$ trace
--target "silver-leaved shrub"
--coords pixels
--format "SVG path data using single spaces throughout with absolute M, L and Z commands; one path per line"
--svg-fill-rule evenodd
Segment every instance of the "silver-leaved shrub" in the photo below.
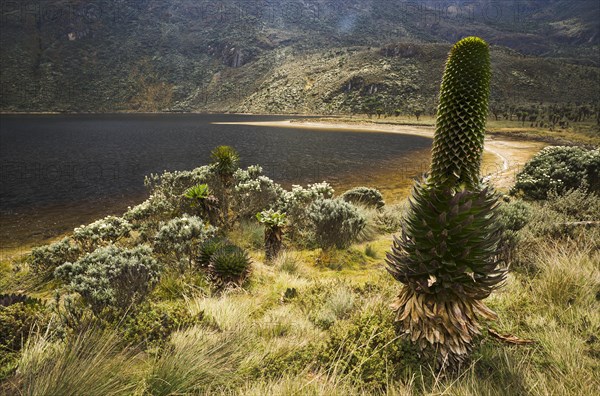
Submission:
M 64 238 L 58 242 L 52 244 L 34 248 L 28 258 L 28 263 L 33 271 L 38 274 L 47 274 L 52 272 L 59 266 L 69 261 L 75 261 L 82 252 L 81 248 L 69 238 Z
M 287 233 L 290 238 L 299 242 L 306 239 L 311 238 L 312 225 L 308 209 L 310 205 L 317 201 L 332 198 L 335 190 L 325 181 L 321 183 L 309 184 L 306 189 L 299 185 L 293 185 L 291 191 L 284 191 L 276 208 L 281 212 L 286 214 L 288 222 L 287 225 Z
M 600 149 L 586 149 L 581 147 L 551 146 L 543 149 L 531 159 L 517 175 L 515 184 L 511 191 L 512 194 L 523 195 L 526 199 L 545 200 L 550 192 L 560 195 L 583 186 L 591 192 L 600 192 Z
M 123 218 L 114 216 L 108 216 L 87 225 L 83 225 L 73 230 L 73 239 L 81 246 L 84 251 L 89 252 L 100 246 L 115 242 L 124 237 L 128 237 L 133 225 Z
M 257 165 L 253 165 L 244 170 L 239 168 L 234 174 L 235 185 L 233 190 L 232 205 L 232 209 L 238 217 L 248 219 L 253 217 L 260 211 L 274 208 L 284 192 L 283 188 L 277 183 L 263 174 L 263 168 Z
M 166 257 L 171 257 L 178 265 L 185 264 L 192 264 L 193 260 L 198 256 L 200 245 L 206 240 L 215 236 L 217 229 L 196 216 L 185 215 L 173 219 L 163 224 L 154 238 L 154 250 Z
M 126 249 L 111 245 L 107 245 L 85 255 L 74 263 L 68 262 L 56 268 L 54 273 L 56 277 L 68 283 L 70 288 L 81 295 L 83 299 L 95 313 L 100 314 L 106 307 L 121 312 L 142 301 L 150 292 L 159 281 L 162 267 L 152 255 L 152 250 L 148 246 L 140 245 L 131 249 Z
M 366 225 L 366 220 L 354 206 L 340 199 L 322 199 L 312 203 L 308 209 L 308 215 L 313 224 L 315 240 L 320 247 L 327 249 L 334 247 L 341 248 L 346 248 L 355 240 Z

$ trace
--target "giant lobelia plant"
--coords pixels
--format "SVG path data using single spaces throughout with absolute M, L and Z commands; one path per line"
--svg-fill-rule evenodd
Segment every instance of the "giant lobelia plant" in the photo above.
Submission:
M 468 37 L 457 42 L 450 51 L 442 81 L 429 176 L 414 186 L 409 210 L 404 223 L 401 238 L 395 238 L 391 252 L 387 256 L 388 270 L 403 286 L 399 295 L 392 305 L 400 328 L 425 352 L 436 356 L 441 368 L 455 367 L 466 359 L 470 351 L 474 337 L 480 333 L 479 319 L 496 319 L 496 314 L 484 305 L 483 300 L 504 281 L 507 272 L 500 261 L 499 246 L 500 232 L 496 214 L 497 197 L 492 188 L 484 184 L 480 177 L 491 73 L 488 43 L 477 37 Z

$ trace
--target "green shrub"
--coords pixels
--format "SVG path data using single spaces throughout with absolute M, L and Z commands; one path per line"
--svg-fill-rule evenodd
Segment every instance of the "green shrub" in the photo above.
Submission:
M 512 194 L 522 194 L 525 198 L 539 200 L 546 199 L 549 192 L 553 191 L 560 195 L 570 190 L 575 189 L 584 184 L 593 192 L 600 192 L 600 149 L 589 150 L 579 147 L 550 146 L 543 149 L 527 163 L 523 169 L 517 176 L 516 185 L 511 189 Z
M 382 194 L 378 190 L 374 188 L 366 187 L 356 187 L 347 191 L 342 194 L 341 199 L 347 202 L 358 205 L 362 205 L 379 209 L 385 205 Z
M 0 306 L 0 352 L 3 353 L 15 352 L 19 351 L 26 341 L 33 327 L 36 323 L 43 326 L 43 322 L 47 321 L 47 317 L 44 313 L 40 304 L 33 302 L 18 302 L 5 306 Z
M 143 300 L 158 282 L 162 268 L 160 264 L 153 258 L 149 247 L 141 245 L 131 249 L 125 249 L 111 245 L 97 249 L 86 255 L 74 263 L 66 263 L 55 270 L 55 276 L 69 282 L 69 286 L 83 297 L 95 313 L 99 313 L 105 308 L 112 308 L 118 311 L 122 311 Z
M 568 191 L 561 195 L 554 192 L 549 193 L 545 206 L 554 211 L 561 214 L 566 215 L 572 218 L 576 221 L 596 221 L 600 220 L 600 196 L 596 193 L 591 193 L 583 188 Z
M 63 238 L 61 241 L 45 246 L 34 248 L 31 253 L 28 259 L 29 265 L 36 274 L 48 274 L 55 270 L 59 266 L 70 261 L 72 262 L 76 260 L 82 252 L 81 248 L 77 245 L 72 243 L 70 238 Z
M 25 295 L 3 295 L 0 307 L 0 383 L 15 370 L 22 347 L 26 344 L 30 336 L 36 327 L 42 330 L 46 327 L 49 320 L 49 316 L 41 304 L 40 300 L 30 298 Z M 3 390 L 2 385 L 0 387 L 0 394 Z
M 507 261 L 512 261 L 515 249 L 520 239 L 519 231 L 527 225 L 531 218 L 532 214 L 532 207 L 524 201 L 518 200 L 511 202 L 502 204 L 498 209 L 498 221 L 501 226 L 502 234 L 500 245 L 502 248 L 504 256 Z
M 155 347 L 159 347 L 163 345 L 174 331 L 183 330 L 188 328 L 196 324 L 200 321 L 201 317 L 192 317 L 189 311 L 185 308 L 179 305 L 147 305 L 137 312 L 135 316 L 128 319 L 124 324 L 124 330 L 123 334 L 124 338 L 127 342 L 145 349 Z
M 180 265 L 184 263 L 191 264 L 194 259 L 198 256 L 198 246 L 207 239 L 213 237 L 216 231 L 216 228 L 206 223 L 198 217 L 184 215 L 181 217 L 175 218 L 162 225 L 154 239 L 154 250 L 159 253 L 174 257 L 176 262 Z
M 232 245 L 227 245 L 216 251 L 211 258 L 209 266 L 209 272 L 212 278 L 219 286 L 236 285 L 240 285 L 246 280 L 250 273 L 251 267 L 251 262 L 246 251 L 238 246 Z
M 328 249 L 333 247 L 342 248 L 348 247 L 357 237 L 366 225 L 366 220 L 360 214 L 355 207 L 345 202 L 338 199 L 325 199 L 314 202 L 308 209 L 309 217 L 313 223 L 316 241 L 321 248 Z
M 511 202 L 502 204 L 498 209 L 499 215 L 498 220 L 504 230 L 517 231 L 521 230 L 522 228 L 526 226 L 530 219 L 532 210 L 530 205 L 523 201 L 519 200 L 516 200 Z
M 386 386 L 391 380 L 399 378 L 406 366 L 417 362 L 415 349 L 396 335 L 393 314 L 386 306 L 378 305 L 363 309 L 353 320 L 337 322 L 331 329 L 329 338 L 324 346 L 318 353 L 318 362 L 331 373 L 347 378 L 356 383 L 370 386 L 374 390 L 384 390 Z

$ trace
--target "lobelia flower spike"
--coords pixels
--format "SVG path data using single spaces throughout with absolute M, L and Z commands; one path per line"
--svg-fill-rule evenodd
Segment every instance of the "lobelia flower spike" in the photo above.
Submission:
M 481 164 L 491 75 L 488 44 L 480 38 L 468 37 L 455 44 L 450 52 L 443 78 L 434 139 L 430 174 L 421 182 L 415 184 L 401 238 L 395 238 L 392 250 L 387 256 L 388 271 L 404 285 L 399 295 L 392 305 L 401 329 L 427 353 L 435 355 L 441 368 L 455 367 L 468 357 L 474 337 L 480 333 L 479 318 L 495 319 L 496 315 L 483 304 L 482 300 L 504 281 L 507 272 L 501 265 L 499 251 L 500 232 L 496 216 L 497 197 L 492 188 L 481 182 L 479 169 Z

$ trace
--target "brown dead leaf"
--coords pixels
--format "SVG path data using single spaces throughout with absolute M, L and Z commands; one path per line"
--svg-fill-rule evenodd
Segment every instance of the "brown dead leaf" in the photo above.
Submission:
M 494 330 L 490 328 L 488 328 L 488 333 L 498 340 L 511 344 L 518 345 L 524 345 L 534 343 L 536 342 L 533 340 L 527 339 L 523 339 L 513 335 L 509 334 L 505 334 L 503 335 Z

